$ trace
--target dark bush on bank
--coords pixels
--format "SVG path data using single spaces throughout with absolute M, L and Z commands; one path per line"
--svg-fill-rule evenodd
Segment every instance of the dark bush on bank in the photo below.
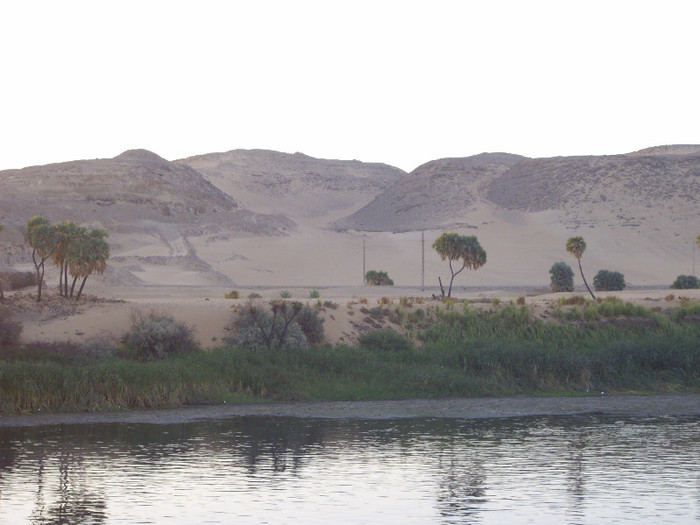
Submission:
M 625 289 L 626 285 L 624 275 L 619 272 L 606 270 L 601 270 L 594 276 L 593 283 L 596 291 L 620 291 Z
M 12 311 L 5 307 L 0 305 L 0 349 L 10 349 L 18 346 L 19 344 L 20 336 L 23 328 L 20 322 L 13 319 L 13 315 Z
M 37 282 L 36 272 L 28 271 L 8 271 L 4 272 L 0 272 L 0 282 L 5 290 L 16 290 L 31 286 L 36 286 Z
M 676 289 L 695 289 L 700 288 L 700 279 L 693 275 L 679 275 L 676 279 L 671 286 L 671 288 Z
M 145 361 L 159 359 L 172 355 L 193 351 L 198 348 L 193 338 L 192 329 L 180 322 L 175 321 L 172 317 L 152 312 L 145 314 L 139 311 L 133 314 L 131 330 L 122 339 L 127 348 L 134 352 L 134 357 Z
M 557 262 L 550 268 L 549 272 L 551 275 L 550 285 L 553 292 L 570 292 L 574 290 L 573 279 L 573 271 L 569 265 L 563 262 Z

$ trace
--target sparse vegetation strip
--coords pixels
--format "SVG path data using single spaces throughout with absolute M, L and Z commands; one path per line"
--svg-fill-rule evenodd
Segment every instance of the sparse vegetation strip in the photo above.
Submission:
M 4 414 L 43 411 L 97 411 L 137 408 L 157 408 L 269 399 L 282 400 L 356 400 L 541 394 L 590 395 L 606 392 L 700 392 L 700 302 L 687 300 L 670 312 L 659 312 L 626 303 L 614 298 L 599 301 L 565 299 L 557 307 L 563 316 L 546 321 L 534 318 L 528 305 L 492 303 L 482 311 L 465 302 L 452 302 L 426 308 L 402 310 L 397 314 L 403 333 L 388 329 L 365 333 L 356 346 L 319 344 L 323 327 L 313 308 L 299 308 L 293 303 L 274 302 L 279 311 L 242 311 L 240 322 L 249 333 L 245 341 L 234 341 L 209 351 L 198 350 L 192 343 L 190 329 L 156 312 L 135 317 L 133 327 L 120 343 L 18 345 L 19 328 L 5 309 L 2 313 L 0 345 L 0 409 Z M 260 319 L 267 315 L 275 319 L 270 325 Z M 575 316 L 565 312 L 582 312 Z

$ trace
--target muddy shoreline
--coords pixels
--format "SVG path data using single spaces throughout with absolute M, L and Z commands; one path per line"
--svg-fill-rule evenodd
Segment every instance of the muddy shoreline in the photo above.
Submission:
M 600 395 L 580 397 L 516 397 L 381 401 L 307 402 L 204 406 L 159 410 L 129 411 L 105 413 L 67 413 L 0 416 L 0 427 L 17 427 L 59 425 L 84 425 L 118 423 L 151 424 L 175 424 L 236 417 L 253 416 L 340 419 L 387 419 L 424 417 L 468 419 L 504 418 L 534 416 L 567 416 L 592 414 L 627 417 L 700 416 L 700 394 L 676 394 L 672 395 Z

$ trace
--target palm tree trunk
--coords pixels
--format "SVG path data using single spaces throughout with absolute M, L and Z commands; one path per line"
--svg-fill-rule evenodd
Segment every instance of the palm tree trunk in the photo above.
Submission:
M 38 287 L 37 302 L 41 302 L 42 288 L 43 281 L 44 275 L 44 270 L 43 261 L 40 267 L 40 271 L 39 268 L 37 269 Z
M 82 281 L 77 294 L 75 298 L 76 302 L 80 297 L 88 277 L 87 274 Z
M 73 297 L 74 291 L 75 286 L 78 278 L 77 275 L 76 275 L 73 280 L 70 291 L 70 297 Z
M 64 295 L 63 278 L 63 274 L 64 262 L 61 262 L 59 268 L 59 295 L 62 296 Z
M 583 273 L 581 264 L 580 259 L 581 258 L 578 258 L 578 262 L 581 275 L 584 283 L 589 293 L 593 299 L 593 300 L 597 300 L 595 296 L 591 290 L 587 282 Z

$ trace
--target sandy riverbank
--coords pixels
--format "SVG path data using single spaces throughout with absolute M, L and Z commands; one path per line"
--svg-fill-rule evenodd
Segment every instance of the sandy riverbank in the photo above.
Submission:
M 39 307 L 31 298 L 32 290 L 23 291 L 22 305 L 13 304 L 13 292 L 9 293 L 6 304 L 15 310 L 17 318 L 23 323 L 22 339 L 24 343 L 65 341 L 84 342 L 95 339 L 117 340 L 129 330 L 133 313 L 154 311 L 168 315 L 192 327 L 196 339 L 203 348 L 217 346 L 232 333 L 229 328 L 237 313 L 249 303 L 249 293 L 257 293 L 263 297 L 255 300 L 262 304 L 278 298 L 283 290 L 289 291 L 292 299 L 317 308 L 321 302 L 320 314 L 324 319 L 326 341 L 331 344 L 344 343 L 353 344 L 361 333 L 376 326 L 375 322 L 367 322 L 366 310 L 377 307 L 382 297 L 389 301 L 388 308 L 393 309 L 399 306 L 402 297 L 420 299 L 409 307 L 414 309 L 442 305 L 432 297 L 440 292 L 436 288 L 404 287 L 375 287 L 367 286 L 318 288 L 320 299 L 310 299 L 310 288 L 238 288 L 241 299 L 231 300 L 223 296 L 232 289 L 225 287 L 172 286 L 132 287 L 126 286 L 94 286 L 89 297 L 77 303 L 57 297 L 51 298 L 52 291 L 47 291 L 44 303 Z M 542 288 L 466 288 L 455 289 L 454 298 L 472 301 L 475 307 L 489 308 L 491 299 L 497 298 L 504 304 L 522 297 L 536 317 L 545 318 L 561 297 L 570 297 L 573 293 L 553 294 Z M 597 294 L 602 298 L 612 295 L 649 308 L 666 309 L 679 306 L 681 296 L 700 301 L 700 290 L 671 290 L 667 288 L 645 288 Z M 577 295 L 587 297 L 586 291 L 576 291 Z M 391 327 L 388 320 L 382 320 L 383 327 Z

